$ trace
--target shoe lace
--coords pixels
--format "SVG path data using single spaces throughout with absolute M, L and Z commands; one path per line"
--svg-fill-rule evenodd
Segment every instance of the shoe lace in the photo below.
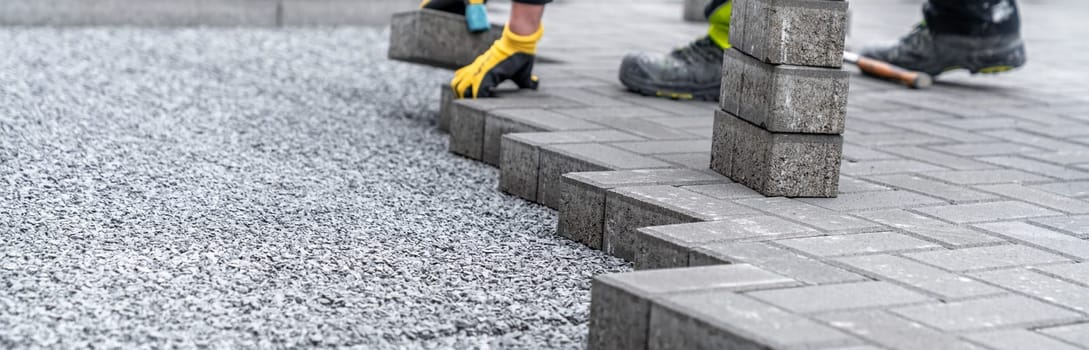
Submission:
M 688 63 L 717 62 L 722 60 L 722 50 L 708 37 L 704 37 L 693 41 L 685 47 L 675 49 L 671 55 L 678 59 Z

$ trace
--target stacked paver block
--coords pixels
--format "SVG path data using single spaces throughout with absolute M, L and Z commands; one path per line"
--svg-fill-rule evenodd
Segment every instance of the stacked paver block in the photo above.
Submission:
M 712 169 L 767 196 L 808 197 L 835 197 L 838 191 L 839 175 L 848 90 L 848 73 L 840 69 L 846 29 L 847 5 L 845 1 L 819 0 L 736 0 L 734 6 L 730 40 L 733 46 L 724 56 L 720 108 L 716 113 L 711 165 Z
M 705 14 L 705 9 L 711 2 L 711 0 L 684 0 L 683 17 L 686 21 L 697 22 L 707 21 Z
M 501 36 L 502 28 L 493 26 L 492 30 L 482 33 L 469 33 L 464 16 L 433 10 L 421 9 L 395 14 L 392 18 L 388 56 L 392 59 L 434 66 L 440 68 L 455 69 L 470 64 L 478 56 L 489 48 L 493 42 Z

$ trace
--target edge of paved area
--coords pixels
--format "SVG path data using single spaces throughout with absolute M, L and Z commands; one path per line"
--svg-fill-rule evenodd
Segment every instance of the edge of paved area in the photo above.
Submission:
M 368 26 L 387 25 L 392 13 L 416 8 L 419 0 L 5 0 L 0 2 L 0 26 L 113 26 L 117 25 L 161 27 L 184 26 L 240 26 L 263 27 L 320 25 L 361 25 Z

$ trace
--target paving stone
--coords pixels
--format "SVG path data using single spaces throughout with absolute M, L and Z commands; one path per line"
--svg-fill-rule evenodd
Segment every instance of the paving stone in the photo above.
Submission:
M 1064 323 L 1084 319 L 1084 317 L 1074 312 L 1021 296 L 1007 296 L 992 298 L 914 306 L 892 309 L 894 313 L 944 331 L 962 331 L 983 330 L 1008 327 L 1028 327 Z
M 664 297 L 654 304 L 651 313 L 651 331 L 649 339 L 649 349 L 808 349 L 855 345 L 861 343 L 849 335 L 806 318 L 731 292 L 703 292 L 681 294 Z
M 1048 335 L 1085 348 L 1089 348 L 1089 323 L 1080 323 L 1078 324 L 1039 329 L 1036 331 Z
M 843 148 L 843 159 L 849 162 L 854 162 L 874 160 L 895 160 L 900 158 L 896 156 L 876 150 L 870 147 L 857 145 L 849 142 L 845 142 Z
M 711 148 L 711 139 L 699 139 L 697 140 L 677 140 L 655 141 L 617 142 L 610 144 L 613 146 L 640 154 L 648 155 L 678 153 L 688 153 L 709 152 Z
M 687 21 L 698 22 L 703 22 L 707 20 L 705 13 L 705 7 L 712 2 L 710 0 L 685 0 L 683 10 L 683 19 Z
M 880 310 L 868 310 L 864 311 L 838 312 L 818 316 L 819 319 L 835 327 L 860 336 L 873 342 L 892 349 L 923 349 L 938 350 L 983 349 L 961 340 L 954 336 L 928 328 L 918 323 L 904 319 Z
M 1068 282 L 1025 269 L 1012 269 L 977 273 L 972 276 L 1007 289 L 1031 296 L 1084 313 L 1089 311 L 1089 287 L 1082 286 Z
M 1081 149 L 1085 149 L 1085 146 L 1078 144 L 1064 141 L 1060 138 L 1044 137 L 1039 135 L 1018 130 L 1009 129 L 999 130 L 984 132 L 983 134 L 1014 143 L 1027 144 L 1037 148 L 1053 151 L 1068 151 Z
M 707 138 L 687 132 L 678 128 L 663 127 L 662 125 L 642 118 L 630 117 L 600 117 L 584 119 L 594 123 L 602 125 L 646 138 L 652 140 L 682 140 L 703 139 Z M 709 147 L 698 150 L 701 151 L 706 151 L 711 148 Z
M 872 182 L 844 176 L 841 176 L 839 183 L 839 193 L 871 192 L 876 191 L 886 191 L 892 189 Z
M 943 172 L 927 172 L 925 176 L 955 184 L 966 185 L 989 184 L 1014 183 L 1041 181 L 1048 181 L 1048 178 L 1014 169 L 988 169 L 986 170 L 967 170 Z
M 636 229 L 643 227 L 687 223 L 701 221 L 724 220 L 733 217 L 752 216 L 758 212 L 733 203 L 713 198 L 672 186 L 641 186 L 617 188 L 609 191 L 606 197 L 605 225 L 602 245 L 604 252 L 629 261 L 635 261 L 640 248 Z
M 675 184 L 679 185 L 713 183 L 726 180 L 716 174 L 711 174 L 685 169 L 649 169 L 642 170 L 570 173 L 563 175 L 563 190 L 557 234 L 582 243 L 594 249 L 601 249 L 604 229 L 606 192 L 613 188 L 627 186 L 640 186 L 666 184 Z
M 1081 150 L 1074 151 L 1064 151 L 1040 153 L 1025 154 L 1025 156 L 1047 162 L 1064 165 L 1068 165 L 1084 163 L 1089 163 L 1089 151 Z
M 842 193 L 836 198 L 804 198 L 799 200 L 804 202 L 839 211 L 851 211 L 870 210 L 888 208 L 902 208 L 943 203 L 948 203 L 943 200 L 907 191 L 893 190 L 887 191 L 848 193 Z
M 1080 260 L 1089 260 L 1089 241 L 1022 222 L 1001 222 L 977 225 L 975 226 L 998 234 L 1016 241 L 1076 258 Z
M 752 292 L 747 295 L 793 312 L 810 313 L 855 309 L 885 307 L 925 302 L 933 300 L 932 298 L 886 282 L 876 281 L 866 281 L 850 283 L 823 285 L 759 291 Z
M 841 66 L 847 27 L 847 3 L 840 1 L 786 0 L 735 0 L 731 25 L 730 42 L 734 47 L 762 61 L 775 64 L 786 64 L 831 67 L 837 68 Z
M 927 178 L 908 174 L 896 174 L 892 175 L 887 175 L 868 177 L 869 179 L 896 187 L 918 192 L 934 197 L 940 198 L 954 202 L 965 202 L 997 199 L 995 195 L 970 189 L 970 188 L 963 186 L 952 185 Z
M 954 247 L 971 246 L 1004 241 L 999 238 L 981 233 L 966 227 L 950 224 L 901 209 L 891 210 L 859 213 L 858 215 L 870 220 L 896 228 L 920 237 Z
M 839 231 L 873 229 L 881 226 L 861 219 L 851 215 L 837 212 L 805 203 L 794 199 L 782 198 L 755 198 L 734 201 L 737 203 L 758 209 L 765 212 L 809 225 L 825 231 Z
M 963 131 L 952 128 L 929 121 L 914 121 L 910 122 L 899 122 L 895 123 L 895 127 L 909 130 L 920 133 L 932 135 L 965 143 L 970 143 L 996 141 L 993 137 L 983 135 L 973 132 Z
M 1005 117 L 984 117 L 982 118 L 967 118 L 951 119 L 936 121 L 938 123 L 965 130 L 977 131 L 1011 129 L 1019 127 L 1029 128 L 1043 126 L 1026 119 Z
M 1081 263 L 1055 265 L 1036 267 L 1036 269 L 1043 272 L 1059 278 L 1075 282 L 1089 287 L 1089 263 L 1083 262 Z
M 999 330 L 967 334 L 962 337 L 996 350 L 1050 349 L 1053 350 L 1077 350 L 1079 348 L 1033 331 L 1022 329 L 1014 329 L 1010 330 Z
M 540 152 L 540 159 L 538 177 L 538 203 L 551 208 L 558 208 L 562 195 L 561 176 L 566 173 L 575 172 L 662 168 L 676 167 L 671 164 L 606 145 L 593 143 L 547 145 L 539 148 Z
M 995 202 L 961 204 L 913 209 L 916 211 L 956 223 L 968 223 L 1003 220 L 1014 220 L 1026 218 L 1061 215 L 1061 213 L 1018 201 L 1003 201 Z
M 954 141 L 952 140 L 925 134 L 904 131 L 888 134 L 854 134 L 847 132 L 844 133 L 852 142 L 864 146 L 881 148 L 882 149 L 891 146 L 913 146 L 918 147 L 933 144 L 946 144 Z
M 955 299 L 997 294 L 1002 294 L 1003 290 L 957 274 L 952 273 L 897 256 L 889 255 L 870 255 L 866 256 L 850 257 L 837 259 L 837 261 L 858 270 L 864 271 L 869 275 L 878 277 L 882 280 L 892 281 L 922 290 L 938 296 L 944 299 Z
M 892 232 L 868 233 L 814 237 L 779 240 L 776 243 L 816 256 L 822 257 L 848 255 L 927 249 L 938 248 L 938 245 L 905 235 Z
M 739 264 L 676 269 L 655 270 L 595 276 L 592 282 L 589 329 L 589 349 L 645 349 L 651 314 L 651 301 L 662 296 L 677 293 L 713 290 L 741 290 L 788 285 L 794 284 L 792 280 L 749 265 Z
M 587 120 L 603 123 L 605 119 L 649 118 L 660 117 L 665 117 L 672 114 L 644 106 L 634 106 L 630 105 L 626 107 L 582 107 L 560 108 L 556 109 L 555 111 L 565 115 Z
M 762 195 L 741 184 L 735 183 L 724 183 L 722 184 L 694 185 L 690 186 L 682 186 L 684 189 L 699 193 L 715 198 L 729 200 L 749 198 L 762 198 Z
M 809 284 L 822 284 L 847 282 L 865 280 L 863 276 L 835 267 L 797 253 L 761 242 L 719 242 L 703 244 L 695 248 L 689 255 L 689 266 L 695 266 L 734 263 L 749 263 L 790 278 Z
M 695 153 L 664 154 L 656 155 L 652 156 L 657 159 L 671 163 L 684 168 L 705 171 L 711 173 L 715 173 L 709 169 L 710 159 L 710 151 L 705 152 Z
M 919 146 L 899 146 L 897 147 L 881 147 L 882 151 L 904 157 L 956 170 L 996 169 L 994 165 L 974 160 L 970 158 L 952 155 L 946 153 L 935 151 Z
M 808 197 L 835 197 L 838 193 L 839 172 L 841 156 L 842 138 L 837 135 L 782 134 L 769 132 L 720 110 L 716 112 L 715 136 L 713 142 L 711 168 L 716 171 L 767 196 Z
M 844 162 L 842 165 L 842 173 L 848 175 L 864 177 L 869 175 L 888 174 L 926 172 L 940 171 L 946 169 L 941 167 L 920 162 L 913 160 L 878 160 L 874 161 Z
M 488 165 L 498 166 L 500 161 L 502 135 L 510 133 L 517 133 L 551 131 L 566 131 L 603 129 L 602 126 L 579 119 L 562 115 L 548 110 L 534 108 L 530 109 L 507 109 L 497 110 L 487 114 L 484 125 L 482 161 Z
M 453 90 L 449 84 L 442 84 L 440 87 L 440 105 L 439 109 L 440 111 L 436 126 L 438 130 L 445 132 L 449 132 L 449 125 L 452 118 L 453 109 L 451 104 L 457 99 Z
M 717 241 L 750 240 L 750 239 L 761 240 L 812 235 L 817 234 L 817 230 L 779 218 L 770 216 L 748 216 L 750 217 L 728 219 L 716 221 L 638 228 L 635 234 L 637 250 L 634 262 L 637 269 L 650 269 L 688 266 L 690 252 L 698 246 Z
M 489 112 L 505 109 L 517 109 L 529 105 L 537 106 L 541 108 L 548 108 L 553 106 L 572 105 L 574 102 L 527 90 L 525 91 L 503 92 L 500 98 L 476 99 L 463 99 L 457 100 L 450 104 L 449 125 L 450 140 L 449 146 L 450 152 L 475 160 L 481 160 L 483 156 L 484 143 L 485 121 Z M 443 115 L 448 112 L 440 111 Z
M 994 142 L 990 143 L 974 143 L 934 146 L 933 148 L 941 151 L 962 156 L 987 156 L 1013 154 L 1022 154 L 1038 152 L 1042 151 L 1042 149 L 1030 146 L 1007 142 Z
M 433 10 L 422 9 L 394 14 L 391 20 L 390 41 L 388 56 L 392 59 L 450 69 L 455 69 L 470 64 L 479 55 L 487 50 L 502 34 L 502 28 L 498 28 L 482 33 L 470 33 L 467 28 L 464 16 Z
M 1071 182 L 1064 182 L 1033 186 L 1036 188 L 1069 197 L 1089 197 L 1089 181 L 1073 181 Z
M 1083 239 L 1089 238 L 1089 215 L 1078 215 L 1076 216 L 1067 216 L 1047 218 L 1033 219 L 1030 221 L 1034 224 L 1045 226 L 1057 230 L 1063 231 L 1067 233 L 1072 234 L 1076 237 Z
M 539 167 L 540 163 L 540 147 L 546 145 L 576 143 L 604 142 L 642 139 L 636 136 L 613 130 L 594 130 L 590 131 L 545 132 L 537 133 L 515 133 L 503 135 L 500 160 L 500 175 L 499 188 L 503 191 L 534 202 L 537 200 Z
M 713 126 L 713 114 L 709 113 L 713 108 L 711 109 L 701 110 L 699 116 L 676 116 L 649 118 L 640 118 L 669 128 L 693 129 L 698 128 L 710 130 Z
M 1034 248 L 1018 245 L 999 245 L 995 246 L 976 247 L 948 250 L 908 253 L 902 255 L 917 261 L 951 271 L 957 272 L 1012 267 L 1065 262 L 1070 261 L 1061 256 L 1042 251 Z
M 846 111 L 849 73 L 838 69 L 767 64 L 742 53 L 735 48 L 725 51 L 720 106 L 727 112 L 771 132 L 792 133 L 843 134 Z
M 1059 179 L 1068 180 L 1089 179 L 1089 172 L 1056 165 L 1018 156 L 996 156 L 994 157 L 984 157 L 976 159 L 1006 167 L 1012 168 Z

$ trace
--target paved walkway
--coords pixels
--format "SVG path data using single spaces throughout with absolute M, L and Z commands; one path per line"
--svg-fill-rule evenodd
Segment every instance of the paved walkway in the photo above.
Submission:
M 1089 24 L 1074 15 L 1089 10 L 1086 2 L 1021 2 L 1030 62 L 1023 70 L 996 77 L 974 77 L 952 72 L 930 90 L 916 91 L 858 76 L 852 77 L 840 195 L 833 199 L 765 198 L 707 170 L 714 104 L 645 98 L 625 92 L 616 81 L 618 58 L 632 48 L 658 50 L 682 44 L 702 33 L 702 25 L 679 23 L 678 3 L 649 2 L 561 2 L 549 8 L 542 54 L 563 62 L 539 66 L 542 91 L 509 93 L 504 101 L 468 101 L 444 105 L 444 116 L 450 123 L 451 151 L 500 166 L 506 191 L 561 210 L 560 233 L 629 260 L 639 268 L 678 268 L 599 277 L 595 283 L 591 345 L 618 348 L 698 340 L 687 345 L 755 343 L 779 348 L 807 347 L 968 348 L 1089 348 L 1089 220 L 1089 69 L 1089 45 L 1077 34 L 1089 31 Z M 853 23 L 849 45 L 899 37 L 918 21 L 921 1 L 852 1 Z M 682 267 L 724 262 L 736 263 L 734 267 Z M 561 177 L 563 172 L 615 170 Z M 690 168 L 695 172 L 632 170 Z M 627 344 L 613 336 L 620 334 L 640 340 Z

